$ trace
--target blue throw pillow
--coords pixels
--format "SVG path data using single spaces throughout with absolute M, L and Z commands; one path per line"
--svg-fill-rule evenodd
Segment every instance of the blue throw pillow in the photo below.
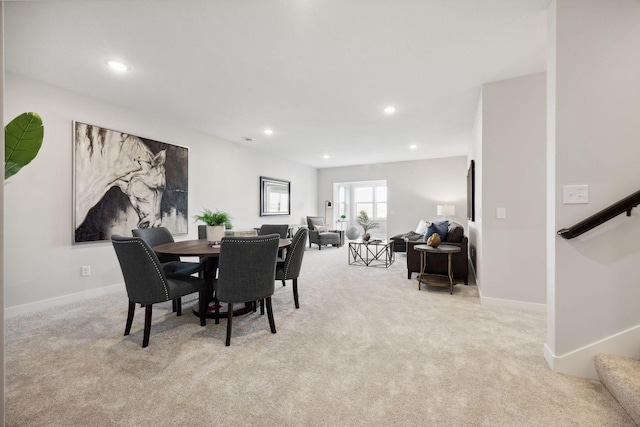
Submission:
M 449 224 L 449 222 L 445 220 L 446 221 L 438 221 L 430 223 L 425 233 L 424 237 L 425 243 L 431 235 L 435 233 L 438 233 L 442 241 L 444 241 L 447 235 Z

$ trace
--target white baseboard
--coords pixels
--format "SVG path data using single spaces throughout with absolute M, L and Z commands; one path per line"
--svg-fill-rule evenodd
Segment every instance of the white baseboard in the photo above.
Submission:
M 483 297 L 480 292 L 480 301 L 481 305 L 497 307 L 503 307 L 516 309 L 530 312 L 539 313 L 546 313 L 546 304 L 534 303 L 514 300 L 510 300 L 488 297 Z
M 5 307 L 4 312 L 5 318 L 10 318 L 14 316 L 36 312 L 45 309 L 81 301 L 100 296 L 121 292 L 127 292 L 123 282 L 122 283 L 100 288 L 76 293 L 21 305 L 10 307 Z
M 554 354 L 546 343 L 544 346 L 544 356 L 550 368 L 554 371 L 572 376 L 591 379 L 598 380 L 598 376 L 595 369 L 594 358 L 597 354 L 610 354 L 635 358 L 640 358 L 640 325 L 639 325 L 616 334 L 583 347 L 560 356 Z

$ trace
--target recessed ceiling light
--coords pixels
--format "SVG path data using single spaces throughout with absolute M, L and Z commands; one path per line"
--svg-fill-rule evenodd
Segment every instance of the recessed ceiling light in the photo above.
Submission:
M 416 144 L 412 144 L 408 147 L 413 150 L 417 148 L 417 145 Z
M 113 69 L 117 71 L 122 72 L 130 70 L 129 66 L 121 62 L 113 60 L 107 60 L 106 63 L 108 65 Z
M 268 128 L 264 130 L 264 133 L 267 135 L 272 135 L 274 131 L 272 129 Z
M 392 114 L 396 112 L 396 107 L 392 106 L 387 106 L 389 107 L 384 108 L 384 112 L 387 114 Z
M 331 157 L 327 154 L 324 154 L 323 157 L 324 159 L 328 159 Z

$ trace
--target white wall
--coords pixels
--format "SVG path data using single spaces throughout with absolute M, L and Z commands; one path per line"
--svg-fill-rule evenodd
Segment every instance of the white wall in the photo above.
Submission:
M 554 192 L 556 229 L 568 227 L 640 189 L 640 54 L 640 3 L 636 0 L 556 0 L 551 5 L 550 21 L 554 27 L 550 32 L 555 76 L 548 83 L 556 86 L 550 89 L 549 110 L 556 115 L 548 121 L 556 127 L 550 130 L 555 140 L 555 146 L 549 146 L 555 153 L 555 185 Z M 553 301 L 550 307 L 549 326 L 555 330 L 547 337 L 546 358 L 554 369 L 575 375 L 588 376 L 594 374 L 592 356 L 601 350 L 636 357 L 640 354 L 640 212 L 635 208 L 631 217 L 620 216 L 576 239 L 566 240 L 550 234 L 555 250 L 552 284 Z M 569 184 L 589 184 L 589 205 L 562 205 L 562 186 Z
M 481 204 L 482 244 L 480 263 L 478 269 L 481 273 L 481 303 L 520 302 L 523 308 L 543 311 L 546 303 L 545 251 L 546 161 L 546 86 L 544 73 L 531 75 L 485 84 L 482 90 L 482 159 L 480 171 Z M 505 209 L 506 215 L 504 219 L 497 219 L 496 211 L 499 207 Z
M 317 169 L 292 162 L 183 128 L 178 124 L 153 119 L 142 114 L 113 107 L 104 103 L 19 76 L 7 72 L 5 94 L 5 120 L 26 111 L 36 111 L 44 118 L 45 134 L 42 149 L 34 161 L 9 180 L 4 189 L 5 217 L 5 306 L 16 312 L 55 303 L 42 301 L 56 298 L 68 301 L 65 297 L 86 291 L 91 295 L 121 287 L 123 281 L 111 242 L 72 245 L 72 121 L 77 120 L 189 148 L 189 236 L 176 236 L 176 240 L 197 237 L 197 225 L 190 219 L 204 207 L 226 211 L 232 214 L 234 229 L 248 229 L 264 223 L 300 223 L 306 214 L 317 211 Z M 291 216 L 264 218 L 259 217 L 259 179 L 262 175 L 291 181 Z M 80 278 L 80 267 L 90 264 L 92 275 Z
M 437 205 L 445 203 L 456 206 L 456 215 L 448 219 L 467 227 L 466 210 L 466 175 L 467 169 L 465 156 L 446 158 L 385 163 L 381 164 L 320 169 L 318 175 L 318 206 L 323 206 L 324 200 L 332 200 L 333 182 L 344 182 L 378 180 L 387 180 L 388 206 L 387 237 L 415 229 L 421 219 L 428 221 L 444 219 L 436 214 Z M 324 216 L 324 211 L 316 213 Z
M 482 272 L 480 268 L 482 261 L 482 220 L 483 216 L 482 205 L 483 164 L 482 155 L 482 92 L 479 98 L 473 126 L 473 138 L 470 143 L 467 164 L 467 169 L 470 165 L 472 160 L 474 161 L 474 177 L 475 181 L 474 186 L 474 199 L 475 203 L 474 212 L 474 221 L 468 221 L 469 247 L 469 258 L 471 262 L 472 272 L 475 276 L 476 283 L 480 293 L 482 290 Z

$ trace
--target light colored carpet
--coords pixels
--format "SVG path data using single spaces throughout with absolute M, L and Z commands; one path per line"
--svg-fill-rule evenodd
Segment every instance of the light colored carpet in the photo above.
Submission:
M 447 290 L 435 288 L 417 290 L 416 281 L 406 279 L 405 259 L 402 254 L 389 269 L 347 265 L 347 248 L 307 249 L 300 281 L 300 310 L 294 308 L 291 286 L 276 285 L 273 307 L 278 334 L 270 334 L 266 315 L 250 314 L 235 319 L 231 347 L 224 347 L 226 321 L 201 327 L 185 304 L 185 314 L 179 318 L 170 312 L 170 302 L 156 307 L 149 348 L 141 349 L 143 310 L 137 309 L 131 336 L 123 337 L 128 302 L 124 293 L 6 320 L 6 418 L 8 426 L 169 426 L 177 425 L 248 426 L 632 426 L 633 421 L 600 383 L 565 376 L 549 371 L 543 359 L 544 315 L 480 306 L 475 286 L 457 285 L 452 296 Z
M 632 358 L 614 355 L 600 354 L 595 357 L 595 365 L 600 379 L 614 397 L 634 420 L 640 426 L 640 361 Z

